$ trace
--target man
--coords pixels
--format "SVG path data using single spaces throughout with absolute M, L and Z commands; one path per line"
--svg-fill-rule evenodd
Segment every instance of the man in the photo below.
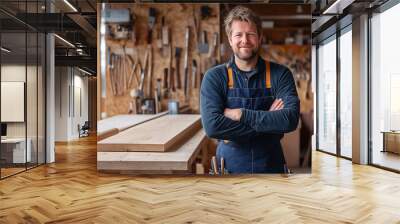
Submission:
M 282 173 L 285 169 L 285 160 L 280 142 L 283 134 L 295 130 L 299 119 L 299 101 L 293 76 L 289 69 L 281 65 L 263 59 L 258 55 L 262 40 L 261 21 L 249 8 L 238 6 L 229 12 L 225 20 L 225 27 L 229 42 L 234 54 L 230 61 L 225 64 L 214 67 L 207 71 L 201 86 L 200 107 L 203 126 L 207 135 L 220 140 L 217 149 L 217 161 L 224 157 L 225 167 L 229 173 Z

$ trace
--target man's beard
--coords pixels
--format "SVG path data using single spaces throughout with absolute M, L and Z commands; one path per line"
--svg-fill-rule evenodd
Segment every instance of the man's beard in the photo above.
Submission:
M 240 50 L 237 51 L 239 52 L 234 52 L 235 56 L 236 57 L 240 59 L 241 60 L 246 61 L 250 61 L 255 58 L 258 54 L 258 48 L 256 49 L 252 49 L 251 54 L 247 56 L 241 56 L 240 54 Z

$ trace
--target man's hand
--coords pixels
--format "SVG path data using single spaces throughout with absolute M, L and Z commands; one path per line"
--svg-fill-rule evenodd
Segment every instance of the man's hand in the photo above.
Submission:
M 284 104 L 282 100 L 281 99 L 278 99 L 274 100 L 274 101 L 269 110 L 269 111 L 273 111 L 280 110 L 284 108 Z
M 240 119 L 242 114 L 241 109 L 232 109 L 226 108 L 224 111 L 224 116 L 225 116 L 231 119 L 232 120 L 236 121 L 240 121 Z

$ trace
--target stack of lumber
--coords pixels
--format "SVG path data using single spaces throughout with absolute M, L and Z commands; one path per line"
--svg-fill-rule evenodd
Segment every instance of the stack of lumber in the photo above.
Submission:
M 192 172 L 192 166 L 196 157 L 202 148 L 206 147 L 207 139 L 202 127 L 201 129 L 200 115 L 166 115 L 145 122 L 127 129 L 98 142 L 97 151 L 97 169 L 103 171 L 110 171 L 124 173 L 157 174 L 180 173 L 188 173 Z
M 104 119 L 99 121 L 97 127 L 97 136 L 99 141 L 106 138 L 116 134 L 122 131 L 134 126 L 145 122 L 165 115 L 168 114 L 168 111 L 164 112 L 163 112 L 156 114 L 145 114 L 123 115 L 118 115 Z

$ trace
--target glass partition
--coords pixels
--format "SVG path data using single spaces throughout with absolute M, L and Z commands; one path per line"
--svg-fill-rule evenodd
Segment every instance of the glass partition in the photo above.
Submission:
M 317 143 L 318 141 L 317 149 L 336 154 L 336 75 L 336 36 L 333 36 L 325 42 L 319 45 L 318 50 L 318 85 L 317 89 L 318 93 L 318 128 Z
M 22 18 L 29 13 L 40 13 L 43 9 L 44 1 L 0 1 L 0 38 L 1 54 L 0 59 L 1 103 L 0 107 L 1 115 L 1 133 L 2 135 L 0 147 L 0 178 L 4 178 L 11 175 L 21 172 L 45 162 L 45 60 L 46 56 L 45 49 L 45 35 L 31 26 L 23 22 L 17 18 Z
M 2 163 L 1 170 L 2 178 L 22 171 L 26 170 L 26 162 L 30 162 L 31 152 L 26 140 L 27 127 L 26 124 L 26 81 L 27 69 L 26 60 L 27 56 L 26 45 L 26 32 L 16 32 L 4 33 L 4 31 L 1 35 L 2 56 L 1 57 L 1 104 L 0 108 L 1 112 L 2 133 L 1 146 L 1 159 Z
M 398 52 L 400 52 L 400 30 L 393 28 L 398 26 L 398 21 L 400 21 L 400 3 L 381 13 L 373 15 L 371 19 L 371 31 L 372 35 L 371 40 L 371 106 L 371 125 L 372 155 L 372 164 L 396 170 L 400 170 L 400 102 L 399 98 L 400 92 L 400 70 L 398 58 Z
M 352 158 L 352 37 L 351 26 L 350 26 L 344 30 L 339 39 L 340 47 L 340 107 L 340 151 L 341 155 L 348 158 Z

